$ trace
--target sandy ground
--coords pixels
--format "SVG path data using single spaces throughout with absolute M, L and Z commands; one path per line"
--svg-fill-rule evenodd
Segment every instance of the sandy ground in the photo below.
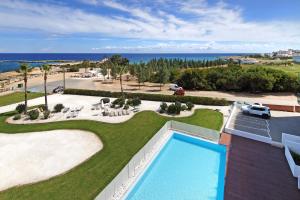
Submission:
M 64 173 L 83 162 L 102 149 L 102 143 L 95 134 L 88 132 L 76 130 L 57 130 L 53 131 L 39 132 L 16 134 L 0 134 L 0 191 L 14 186 L 36 182 L 48 179 L 54 176 Z
M 92 105 L 100 102 L 101 97 L 88 96 L 74 95 L 55 94 L 49 96 L 49 108 L 52 109 L 58 103 L 62 103 L 65 107 L 69 107 L 70 109 L 78 107 L 83 106 L 83 109 L 81 110 L 76 118 L 67 118 L 68 113 L 59 113 L 53 114 L 50 118 L 46 120 L 42 119 L 32 121 L 28 120 L 18 120 L 16 121 L 12 120 L 12 117 L 7 120 L 8 123 L 26 124 L 31 123 L 44 123 L 56 121 L 73 120 L 92 120 L 105 122 L 110 123 L 118 123 L 126 121 L 133 117 L 135 113 L 131 111 L 133 108 L 129 109 L 130 113 L 129 115 L 115 116 L 111 117 L 107 116 L 102 116 L 102 110 L 92 110 Z M 161 102 L 149 101 L 142 101 L 141 105 L 138 107 L 140 111 L 144 111 L 148 110 L 153 111 L 158 111 L 160 106 Z M 225 117 L 229 115 L 229 106 L 211 106 L 195 105 L 194 109 L 205 108 L 213 109 L 213 110 L 217 109 L 221 111 Z M 37 105 L 44 103 L 44 98 L 43 97 L 28 101 L 30 106 Z M 6 112 L 15 109 L 17 104 L 1 107 L 0 108 L 0 113 Z M 180 114 L 175 117 L 180 117 L 189 116 L 193 114 L 194 110 L 192 111 L 184 111 Z M 119 109 L 109 109 L 110 111 Z M 111 102 L 115 99 L 111 98 Z

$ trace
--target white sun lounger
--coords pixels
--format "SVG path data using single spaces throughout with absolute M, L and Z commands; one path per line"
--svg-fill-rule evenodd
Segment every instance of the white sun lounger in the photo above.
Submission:
M 65 107 L 62 112 L 65 113 L 67 113 L 68 112 L 70 108 L 69 107 Z

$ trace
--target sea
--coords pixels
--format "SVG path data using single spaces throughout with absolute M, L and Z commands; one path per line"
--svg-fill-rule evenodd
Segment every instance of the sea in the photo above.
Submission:
M 17 70 L 21 62 L 27 62 L 30 66 L 35 67 L 41 66 L 41 65 L 46 63 L 51 64 L 63 61 L 79 61 L 86 60 L 95 61 L 99 61 L 105 58 L 112 56 L 114 54 L 106 53 L 0 53 L 0 72 L 12 71 Z M 159 58 L 172 59 L 200 60 L 214 60 L 225 57 L 229 56 L 233 56 L 246 55 L 242 53 L 224 53 L 220 54 L 212 53 L 195 53 L 191 54 L 181 53 L 165 54 L 167 53 L 159 54 L 154 54 L 146 53 L 148 54 L 136 53 L 119 53 L 124 57 L 129 58 L 130 63 L 147 62 L 154 58 L 159 59 Z

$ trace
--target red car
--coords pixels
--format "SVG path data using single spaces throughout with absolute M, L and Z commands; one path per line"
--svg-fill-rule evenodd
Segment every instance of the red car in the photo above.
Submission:
M 185 90 L 184 89 L 180 87 L 180 88 L 175 91 L 174 94 L 174 95 L 183 96 L 185 95 Z

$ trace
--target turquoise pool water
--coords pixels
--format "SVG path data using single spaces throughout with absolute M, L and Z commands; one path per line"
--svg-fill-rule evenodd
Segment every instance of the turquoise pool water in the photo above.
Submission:
M 202 140 L 182 134 L 174 133 L 162 150 L 148 168 L 127 196 L 126 200 L 222 200 L 224 195 L 224 184 L 226 157 L 226 150 L 225 146 L 219 145 Z

